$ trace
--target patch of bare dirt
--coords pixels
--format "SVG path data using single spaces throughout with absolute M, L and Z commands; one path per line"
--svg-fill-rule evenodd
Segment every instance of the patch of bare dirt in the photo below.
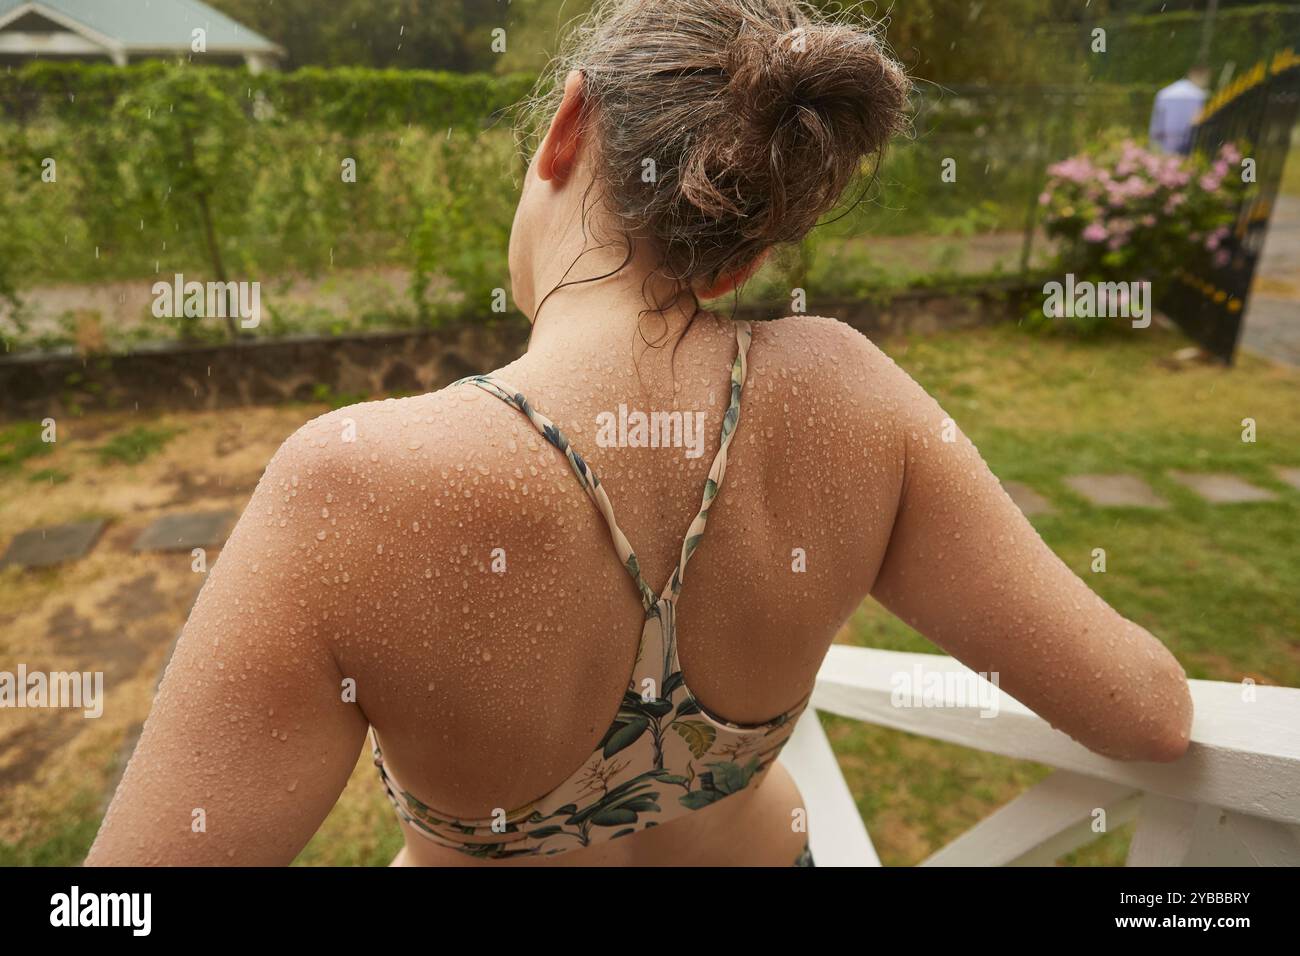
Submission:
M 59 439 L 53 451 L 0 478 L 0 551 L 15 535 L 30 528 L 95 517 L 108 519 L 107 529 L 86 557 L 54 569 L 0 571 L 0 667 L 12 671 L 20 661 L 31 671 L 96 671 L 104 673 L 104 715 L 90 720 L 79 711 L 48 709 L 0 709 L 0 842 L 19 842 L 70 812 L 78 794 L 88 789 L 106 796 L 148 712 L 161 670 L 204 579 L 193 571 L 188 553 L 142 554 L 132 551 L 135 540 L 154 518 L 179 511 L 227 508 L 241 512 L 272 455 L 287 436 L 323 409 L 298 407 L 151 415 L 103 413 L 59 423 Z M 176 436 L 139 464 L 103 463 L 95 450 L 112 436 L 139 426 L 176 430 Z M 29 471 L 51 468 L 69 476 L 63 483 L 29 482 Z

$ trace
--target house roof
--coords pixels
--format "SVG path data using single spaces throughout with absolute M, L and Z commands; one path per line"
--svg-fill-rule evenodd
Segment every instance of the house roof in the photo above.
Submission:
M 129 54 L 190 49 L 193 29 L 206 29 L 206 43 L 208 52 L 284 54 L 283 48 L 199 0 L 0 0 L 0 27 L 29 13 L 42 16 L 93 41 Z

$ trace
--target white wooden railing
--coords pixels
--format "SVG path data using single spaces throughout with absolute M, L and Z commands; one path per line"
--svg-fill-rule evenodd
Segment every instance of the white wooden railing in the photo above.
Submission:
M 952 657 L 833 646 L 818 676 L 812 702 L 780 758 L 798 782 L 807 806 L 811 847 L 817 866 L 878 866 L 879 860 L 815 712 L 821 711 L 994 753 L 1051 765 L 1056 771 L 924 861 L 922 865 L 1047 865 L 1101 835 L 1095 830 L 1103 809 L 1106 832 L 1132 820 L 1138 821 L 1127 859 L 1128 866 L 1213 866 L 1300 865 L 1300 689 L 1191 680 L 1195 717 L 1188 754 L 1172 764 L 1120 762 L 1094 754 L 1000 691 L 996 718 L 982 717 L 977 706 L 899 707 L 892 704 L 894 674 L 911 674 L 918 664 L 926 671 L 971 673 Z

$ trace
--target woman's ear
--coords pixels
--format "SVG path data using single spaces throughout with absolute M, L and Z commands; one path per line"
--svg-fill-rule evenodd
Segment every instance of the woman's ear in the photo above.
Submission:
M 578 159 L 582 135 L 582 111 L 585 100 L 584 78 L 582 72 L 575 69 L 566 76 L 562 100 L 539 151 L 537 159 L 537 174 L 540 179 L 546 181 L 554 180 L 558 187 L 568 180 Z
M 710 299 L 719 297 L 731 291 L 745 282 L 758 270 L 768 257 L 770 249 L 766 249 L 747 265 L 720 276 L 712 285 L 697 292 L 700 299 Z

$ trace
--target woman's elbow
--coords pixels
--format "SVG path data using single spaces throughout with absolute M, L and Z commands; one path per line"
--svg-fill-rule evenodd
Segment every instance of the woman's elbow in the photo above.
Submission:
M 1154 739 L 1152 745 L 1152 754 L 1148 759 L 1155 762 L 1168 763 L 1180 759 L 1187 751 L 1190 744 L 1193 715 L 1193 704 L 1187 679 L 1178 667 L 1177 686 L 1169 691 L 1172 698 L 1169 714 L 1162 721 L 1162 730 Z
M 1142 675 L 1131 680 L 1128 693 L 1116 691 L 1103 706 L 1104 717 L 1074 739 L 1099 755 L 1122 761 L 1170 763 L 1181 758 L 1189 748 L 1193 711 L 1192 699 L 1185 674 L 1173 656 L 1164 647 Z
M 1135 752 L 1124 759 L 1164 763 L 1173 762 L 1183 757 L 1189 748 L 1193 716 L 1193 703 L 1187 678 L 1182 668 L 1172 656 L 1166 652 L 1166 660 L 1160 662 L 1156 670 L 1141 689 L 1142 716 L 1135 725 L 1139 732 L 1134 740 Z

